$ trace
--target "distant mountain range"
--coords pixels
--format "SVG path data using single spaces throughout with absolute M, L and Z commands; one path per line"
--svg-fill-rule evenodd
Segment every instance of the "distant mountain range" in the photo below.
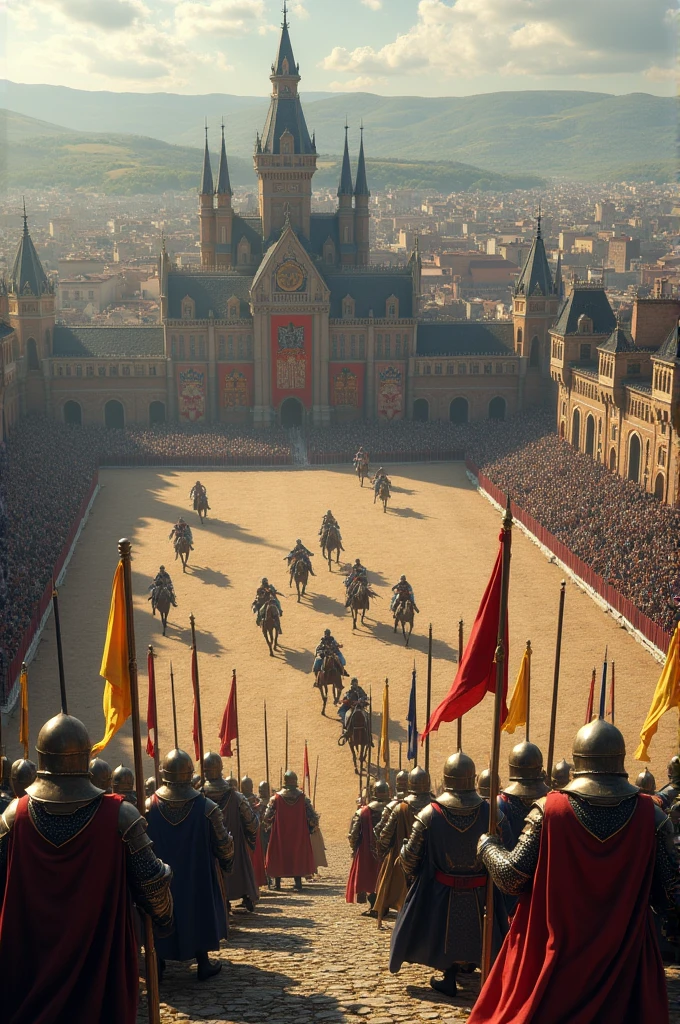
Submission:
M 350 118 L 352 146 L 356 151 L 359 122 L 364 121 L 367 154 L 373 159 L 424 162 L 459 162 L 499 174 L 548 176 L 574 180 L 676 180 L 677 104 L 675 98 L 638 93 L 619 96 L 578 91 L 530 91 L 493 93 L 464 97 L 384 97 L 367 93 L 332 94 L 302 93 L 308 127 L 315 131 L 319 153 L 341 153 L 345 117 Z M 204 119 L 210 123 L 212 148 L 217 150 L 220 118 L 226 117 L 229 157 L 251 159 L 256 131 L 263 128 L 269 98 L 213 94 L 197 96 L 80 91 L 63 87 L 18 84 L 0 80 L 0 105 L 10 111 L 78 132 L 151 137 L 176 146 L 201 147 Z

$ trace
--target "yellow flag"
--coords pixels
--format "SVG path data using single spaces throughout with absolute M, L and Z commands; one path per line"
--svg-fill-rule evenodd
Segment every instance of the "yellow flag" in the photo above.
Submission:
M 382 762 L 385 767 L 389 767 L 390 762 L 389 751 L 389 685 L 386 680 L 383 696 L 382 717 L 382 724 L 378 755 L 378 760 Z
M 93 756 L 105 747 L 131 714 L 131 701 L 128 652 L 126 625 L 126 609 L 124 587 L 123 563 L 119 562 L 114 576 L 107 632 L 100 673 L 106 681 L 103 700 L 103 706 L 106 723 L 105 737 L 91 748 Z
M 526 725 L 527 697 L 529 692 L 531 663 L 531 646 L 527 644 L 513 691 L 507 717 L 502 727 L 503 732 L 513 733 L 517 727 Z
M 23 745 L 24 751 L 24 758 L 28 760 L 29 746 L 29 730 L 28 707 L 28 684 L 27 669 L 25 663 L 23 663 L 20 675 L 20 713 L 19 742 Z
M 680 622 L 673 635 L 662 672 L 656 687 L 651 706 L 640 734 L 641 742 L 633 757 L 637 760 L 646 762 L 650 761 L 648 750 L 652 739 L 658 728 L 658 722 L 665 713 L 672 708 L 680 706 Z

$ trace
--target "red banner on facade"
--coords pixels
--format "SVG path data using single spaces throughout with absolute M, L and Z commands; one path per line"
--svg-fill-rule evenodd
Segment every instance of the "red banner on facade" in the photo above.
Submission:
M 377 412 L 378 418 L 389 421 L 403 418 L 404 412 L 404 388 L 405 372 L 402 363 L 376 363 L 376 382 Z
M 364 395 L 365 364 L 359 363 L 331 362 L 330 367 L 330 404 L 335 407 L 354 408 L 363 411 Z
M 244 363 L 242 364 L 220 364 L 218 369 L 219 379 L 219 405 L 228 411 L 246 411 L 253 405 L 253 363 Z
M 178 413 L 180 420 L 188 422 L 198 422 L 204 420 L 206 413 L 206 372 L 203 366 L 198 367 L 187 365 L 183 366 L 179 365 L 177 369 Z
M 271 316 L 272 388 L 272 403 L 276 409 L 288 397 L 298 398 L 306 409 L 310 409 L 312 402 L 312 317 L 308 315 L 286 314 Z

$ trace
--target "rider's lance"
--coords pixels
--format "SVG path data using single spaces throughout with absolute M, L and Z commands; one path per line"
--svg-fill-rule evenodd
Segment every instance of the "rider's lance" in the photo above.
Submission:
M 563 623 L 566 586 L 566 580 L 561 582 L 556 644 L 550 726 L 548 750 L 546 766 L 546 775 L 549 781 L 552 777 L 558 697 Z
M 428 643 L 427 680 L 426 703 L 426 720 L 429 724 L 431 715 L 431 698 L 432 676 L 432 625 L 431 622 L 429 626 Z M 425 740 L 425 771 L 429 772 L 430 735 L 428 730 Z
M 269 757 L 268 734 L 267 713 L 266 700 L 264 703 L 264 735 L 265 757 L 265 776 L 268 787 L 269 785 Z
M 63 714 L 68 714 L 63 653 L 62 640 L 59 611 L 58 592 L 53 580 L 52 599 L 55 623 L 55 631 L 57 647 L 58 665 L 60 689 L 61 701 L 61 710 Z
M 170 672 L 171 694 L 172 712 L 173 720 L 174 748 L 178 750 L 178 741 L 177 718 L 175 693 L 174 676 L 172 662 L 170 662 Z
M 459 665 L 462 658 L 463 652 L 463 644 L 464 638 L 463 634 L 464 622 L 462 618 L 460 618 L 458 626 L 458 659 Z M 462 716 L 460 716 L 457 721 L 457 748 L 458 752 L 462 752 Z
M 125 606 L 125 628 L 127 644 L 130 698 L 137 805 L 139 811 L 145 814 L 145 794 L 142 751 L 139 695 L 132 592 L 131 557 L 131 545 L 128 539 L 119 540 L 118 549 L 123 570 Z M 160 1009 L 158 983 L 158 971 L 152 922 L 148 915 L 139 909 L 144 925 L 145 971 L 147 990 L 148 1013 L 150 1024 L 160 1024 Z
M 190 618 L 192 641 L 192 680 L 194 700 L 193 738 L 196 758 L 199 763 L 199 773 L 202 785 L 204 780 L 204 769 L 203 765 L 204 755 L 202 721 L 200 695 L 200 686 L 195 629 L 195 617 L 191 613 Z

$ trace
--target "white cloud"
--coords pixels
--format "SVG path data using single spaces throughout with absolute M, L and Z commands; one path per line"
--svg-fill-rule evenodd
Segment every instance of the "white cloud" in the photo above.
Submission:
M 383 5 L 382 0 L 361 0 L 362 4 L 372 10 L 376 11 L 382 9 Z
M 385 80 L 369 76 L 358 76 L 347 81 L 332 81 L 328 87 L 333 91 L 360 92 L 374 90 L 378 83 Z
M 303 2 L 294 2 L 289 6 L 289 11 L 296 19 L 305 20 L 310 17 L 309 12 Z
M 668 0 L 576 0 L 448 0 L 419 0 L 416 24 L 380 49 L 365 45 L 351 50 L 336 46 L 321 63 L 323 68 L 360 77 L 434 71 L 444 77 L 498 73 L 508 75 L 588 75 L 644 72 L 647 68 L 668 66 L 673 60 Z
M 199 36 L 230 36 L 242 34 L 256 29 L 264 14 L 264 0 L 209 0 L 200 3 L 195 0 L 182 0 L 175 6 L 175 18 L 177 29 L 181 36 L 188 38 Z

